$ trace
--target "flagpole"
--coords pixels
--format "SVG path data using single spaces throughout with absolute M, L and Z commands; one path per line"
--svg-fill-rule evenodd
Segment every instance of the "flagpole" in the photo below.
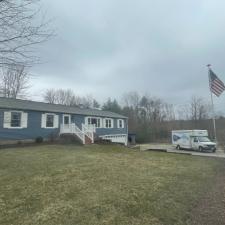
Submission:
M 215 113 L 214 104 L 213 97 L 211 89 L 211 85 L 209 84 L 211 84 L 210 73 L 210 66 L 212 65 L 208 64 L 207 67 L 208 67 L 208 71 L 209 85 L 210 92 L 211 98 L 212 112 L 212 118 L 213 122 L 214 134 L 215 142 L 217 142 L 217 137 L 216 128 Z

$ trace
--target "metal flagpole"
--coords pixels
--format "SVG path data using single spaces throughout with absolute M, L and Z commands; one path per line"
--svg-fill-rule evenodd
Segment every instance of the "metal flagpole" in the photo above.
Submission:
M 215 142 L 217 142 L 217 137 L 216 128 L 215 113 L 214 104 L 213 97 L 211 89 L 211 84 L 210 71 L 210 67 L 211 65 L 209 64 L 207 65 L 208 69 L 209 85 L 210 93 L 211 97 L 212 113 L 213 126 L 214 130 L 214 134 Z

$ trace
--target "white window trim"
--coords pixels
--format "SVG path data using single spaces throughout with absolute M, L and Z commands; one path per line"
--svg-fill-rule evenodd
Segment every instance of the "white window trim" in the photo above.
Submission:
M 42 114 L 41 123 L 41 127 L 47 129 L 58 129 L 59 127 L 59 116 L 57 114 L 53 113 L 44 113 Z M 53 115 L 53 127 L 49 127 L 45 126 L 47 125 L 47 115 Z M 57 127 L 56 125 L 57 122 Z
M 125 128 L 125 126 L 124 119 L 118 119 L 117 122 L 117 128 L 121 129 Z M 120 127 L 120 121 L 122 121 L 122 127 Z
M 100 126 L 99 127 L 95 126 L 96 129 L 101 128 L 103 127 L 102 120 L 102 118 L 101 117 L 89 116 L 87 117 L 85 117 L 85 125 L 91 125 L 89 124 L 88 123 L 88 119 L 99 119 L 100 121 Z
M 9 110 L 11 111 L 4 111 L 3 127 L 3 128 L 12 129 L 23 129 L 27 128 L 28 120 L 28 113 L 23 111 L 13 110 Z M 12 127 L 11 124 L 11 119 L 12 113 L 15 113 L 13 112 L 17 113 L 21 113 L 21 119 L 20 124 L 21 126 L 17 127 Z M 10 113 L 10 118 L 7 118 L 10 120 L 6 122 L 5 121 L 5 113 Z M 25 122 L 25 126 L 22 126 L 23 125 L 23 122 Z M 27 121 L 23 121 L 24 117 L 26 120 Z M 6 127 L 5 123 L 8 123 Z
M 104 118 L 104 128 L 109 129 L 115 128 L 114 127 L 114 119 L 112 118 Z M 111 127 L 106 127 L 106 120 L 111 120 Z

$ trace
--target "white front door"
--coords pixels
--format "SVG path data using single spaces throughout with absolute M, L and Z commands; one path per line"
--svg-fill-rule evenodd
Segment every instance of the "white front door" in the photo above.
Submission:
M 64 129 L 68 128 L 69 129 L 71 122 L 71 115 L 64 114 L 63 117 L 63 123 Z

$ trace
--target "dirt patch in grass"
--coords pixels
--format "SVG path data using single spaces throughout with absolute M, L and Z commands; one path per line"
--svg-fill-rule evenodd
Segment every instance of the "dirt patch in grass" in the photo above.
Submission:
M 204 196 L 199 201 L 198 205 L 194 208 L 190 218 L 187 223 L 191 225 L 224 225 L 225 223 L 225 166 L 221 168 L 221 169 L 216 176 L 214 184 L 209 188 L 205 190 Z

